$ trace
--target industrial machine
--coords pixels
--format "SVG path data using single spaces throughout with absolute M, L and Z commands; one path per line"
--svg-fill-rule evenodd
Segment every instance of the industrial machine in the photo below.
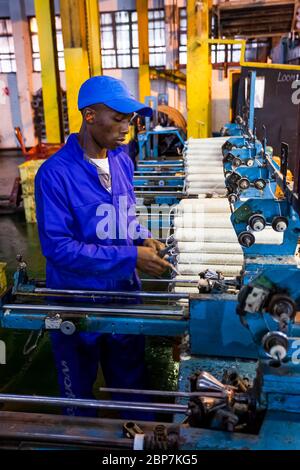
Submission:
M 119 292 L 46 289 L 44 282 L 28 278 L 26 262 L 19 256 L 13 285 L 0 296 L 0 327 L 9 329 L 41 331 L 59 330 L 68 336 L 77 331 L 139 334 L 180 338 L 180 355 L 177 391 L 150 390 L 102 389 L 108 393 L 120 392 L 128 394 L 128 401 L 79 399 L 19 394 L 0 394 L 0 402 L 8 406 L 13 403 L 53 407 L 53 414 L 0 410 L 0 446 L 36 448 L 91 448 L 177 451 L 211 449 L 287 450 L 300 448 L 300 318 L 300 272 L 296 254 L 300 229 L 300 213 L 299 194 L 287 177 L 289 154 L 288 144 L 283 144 L 280 159 L 275 159 L 265 139 L 262 143 L 256 138 L 252 113 L 239 123 L 240 134 L 226 138 L 188 142 L 185 154 L 185 195 L 173 217 L 166 248 L 161 256 L 167 255 L 180 271 L 166 279 L 144 280 L 142 292 Z M 56 411 L 65 406 L 89 408 L 100 410 L 157 412 L 158 421 L 128 421 L 120 419 L 67 417 Z M 223 180 L 223 187 L 208 199 L 207 191 L 213 191 L 209 182 L 215 166 L 221 165 L 215 181 Z M 202 205 L 210 208 L 210 220 L 201 218 L 193 209 Z M 208 158 L 208 179 L 199 178 L 198 168 L 203 161 Z M 160 286 L 156 292 L 147 290 L 148 281 Z M 217 254 L 223 263 L 222 269 L 212 263 Z M 222 240 L 217 240 L 214 229 L 221 228 Z M 190 224 L 184 233 L 184 214 Z M 186 236 L 188 247 L 183 251 L 185 240 L 180 234 Z M 207 226 L 210 238 L 206 239 L 205 230 Z M 202 252 L 209 245 L 213 251 Z M 147 401 L 140 398 L 147 394 Z
M 139 149 L 137 166 L 134 177 L 134 185 L 136 189 L 136 193 L 138 197 L 143 197 L 147 204 L 153 201 L 158 204 L 167 204 L 171 205 L 177 202 L 182 197 L 182 193 L 184 186 L 184 166 L 182 158 L 182 151 L 185 146 L 186 134 L 186 123 L 184 118 L 179 111 L 168 106 L 168 98 L 166 94 L 159 94 L 158 97 L 148 95 L 145 99 L 145 104 L 152 107 L 153 111 L 152 121 L 149 117 L 145 117 L 145 129 L 139 131 L 137 135 Z M 172 149 L 172 155 L 166 155 L 166 151 L 170 148 Z
M 172 422 L 127 422 L 113 419 L 66 417 L 56 414 L 48 415 L 10 411 L 0 411 L 0 434 L 2 442 L 28 442 L 32 449 L 46 443 L 53 448 L 61 446 L 68 448 L 77 446 L 110 448 L 159 450 L 234 449 L 298 449 L 300 445 L 299 382 L 299 356 L 300 332 L 297 314 L 300 304 L 299 278 L 300 273 L 295 255 L 300 231 L 299 206 L 298 196 L 286 179 L 285 165 L 278 166 L 267 153 L 259 151 L 257 158 L 263 158 L 266 172 L 265 178 L 272 178 L 281 188 L 281 198 L 271 197 L 261 190 L 261 197 L 247 197 L 239 195 L 236 201 L 231 201 L 232 209 L 231 220 L 244 253 L 244 263 L 241 275 L 236 278 L 223 278 L 220 272 L 200 272 L 197 293 L 191 294 L 172 291 L 176 278 L 166 281 L 171 292 L 113 292 L 54 290 L 48 289 L 40 282 L 28 279 L 25 262 L 20 258 L 13 286 L 1 296 L 0 324 L 2 328 L 26 329 L 35 331 L 59 329 L 68 336 L 77 330 L 181 337 L 181 351 L 177 391 L 139 390 L 121 390 L 132 397 L 126 402 L 110 400 L 86 400 L 67 398 L 2 394 L 0 400 L 4 403 L 46 404 L 55 408 L 67 405 L 100 409 L 143 410 L 173 416 Z M 265 230 L 270 230 L 282 237 L 263 244 L 254 236 Z M 160 395 L 174 397 L 174 403 L 160 403 Z M 146 393 L 151 399 L 145 403 L 137 398 Z M 287 146 L 283 145 L 283 160 L 288 158 Z M 143 305 L 136 303 L 136 298 L 143 299 Z M 105 389 L 110 393 L 121 389 Z

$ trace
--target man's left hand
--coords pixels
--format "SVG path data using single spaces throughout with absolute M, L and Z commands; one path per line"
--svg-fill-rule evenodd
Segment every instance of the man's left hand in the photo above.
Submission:
M 159 253 L 159 251 L 164 249 L 165 247 L 165 245 L 159 241 L 151 238 L 145 239 L 143 246 L 152 248 L 156 253 Z

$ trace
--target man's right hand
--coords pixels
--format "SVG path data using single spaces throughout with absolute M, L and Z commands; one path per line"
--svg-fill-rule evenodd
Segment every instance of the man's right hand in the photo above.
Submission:
M 137 268 L 141 271 L 147 274 L 154 276 L 161 276 L 165 270 L 171 266 L 170 263 L 163 259 L 158 256 L 153 248 L 147 247 L 137 247 L 138 252 L 137 261 Z

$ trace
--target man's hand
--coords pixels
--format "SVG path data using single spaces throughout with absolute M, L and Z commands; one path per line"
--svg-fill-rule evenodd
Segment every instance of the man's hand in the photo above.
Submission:
M 148 238 L 147 240 L 146 238 L 143 244 L 144 247 L 148 247 L 153 249 L 156 253 L 159 253 L 159 251 L 165 248 L 165 245 L 159 241 L 151 238 Z
M 163 259 L 161 259 L 153 248 L 145 246 L 141 247 L 137 247 L 138 252 L 137 261 L 137 268 L 141 271 L 150 275 L 155 276 L 161 276 L 167 268 L 171 267 L 170 263 Z

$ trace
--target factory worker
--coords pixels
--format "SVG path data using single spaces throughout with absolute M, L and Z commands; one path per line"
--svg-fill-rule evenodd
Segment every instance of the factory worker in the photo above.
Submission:
M 140 289 L 136 268 L 152 276 L 160 276 L 170 264 L 156 254 L 164 246 L 158 241 L 154 240 L 146 229 L 138 224 L 135 213 L 135 198 L 133 186 L 133 164 L 128 156 L 122 149 L 129 123 L 135 113 L 151 117 L 152 110 L 134 99 L 124 82 L 108 76 L 95 76 L 83 83 L 79 91 L 78 107 L 82 115 L 82 125 L 78 134 L 71 134 L 63 147 L 40 167 L 35 180 L 35 188 L 38 228 L 42 250 L 47 262 L 46 269 L 46 280 L 48 288 L 123 291 Z M 72 398 L 91 398 L 100 360 L 107 387 L 131 388 L 140 389 L 145 386 L 144 337 L 136 335 L 104 334 L 81 332 L 66 335 L 58 330 L 51 333 L 52 346 L 58 373 L 58 377 L 62 396 Z M 67 414 L 94 415 L 91 410 L 68 408 Z M 113 399 L 130 399 L 130 395 L 114 394 Z

